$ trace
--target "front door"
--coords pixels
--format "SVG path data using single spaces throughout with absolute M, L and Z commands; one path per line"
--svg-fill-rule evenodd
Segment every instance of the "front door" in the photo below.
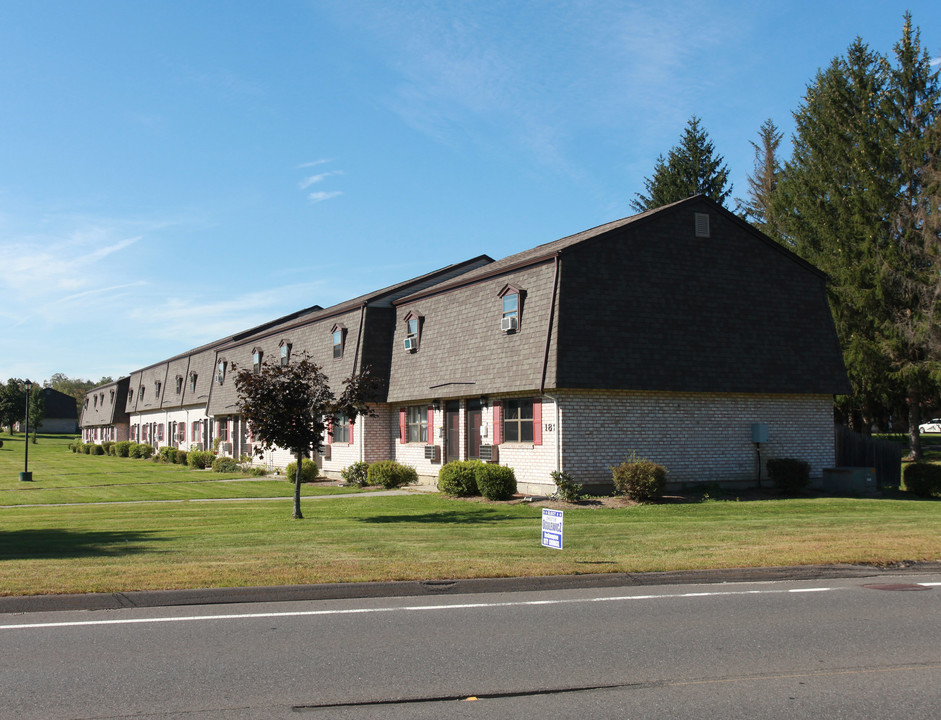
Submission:
M 467 400 L 466 422 L 467 438 L 467 459 L 479 459 L 480 455 L 482 418 L 481 403 L 479 399 Z
M 460 423 L 460 405 L 459 401 L 450 401 L 446 403 L 445 412 L 446 442 L 446 461 L 448 462 L 460 460 L 460 448 L 461 444 Z

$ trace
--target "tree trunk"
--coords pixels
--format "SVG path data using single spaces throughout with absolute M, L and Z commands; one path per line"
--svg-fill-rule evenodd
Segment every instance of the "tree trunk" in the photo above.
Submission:
M 300 495 L 302 476 L 302 462 L 303 456 L 299 449 L 296 453 L 296 471 L 294 492 L 293 509 L 292 517 L 295 519 L 303 519 L 300 503 Z
M 914 384 L 909 388 L 908 401 L 909 437 L 910 456 L 913 461 L 920 461 L 922 458 L 922 449 L 920 439 L 919 425 L 921 421 L 920 404 L 920 393 L 918 388 Z

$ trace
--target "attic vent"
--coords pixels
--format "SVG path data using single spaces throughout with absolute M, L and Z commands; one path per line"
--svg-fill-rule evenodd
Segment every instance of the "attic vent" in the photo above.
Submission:
M 694 213 L 695 227 L 695 237 L 700 238 L 710 238 L 710 232 L 709 215 L 705 213 Z

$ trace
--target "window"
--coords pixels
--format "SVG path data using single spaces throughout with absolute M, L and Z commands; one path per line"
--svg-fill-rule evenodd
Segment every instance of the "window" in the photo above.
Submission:
M 157 425 L 157 440 L 161 443 L 164 439 L 164 425 L 165 424 L 161 423 Z
M 350 430 L 350 424 L 348 418 L 342 414 L 337 414 L 334 421 L 331 426 L 331 437 L 333 443 L 351 443 Z
M 157 381 L 159 382 L 155 382 L 155 398 L 159 399 L 160 395 L 161 387 L 161 382 Z
M 133 400 L 133 389 L 129 389 L 128 392 L 128 397 L 127 399 L 128 403 L 132 402 Z
M 217 423 L 217 431 L 216 436 L 220 438 L 222 442 L 229 442 L 228 421 L 226 420 L 218 420 Z
M 422 317 L 410 311 L 405 317 L 406 327 L 406 335 L 404 343 L 405 350 L 409 352 L 416 352 L 419 346 L 420 338 L 423 321 Z
M 533 400 L 528 399 L 512 399 L 503 401 L 503 432 L 502 436 L 504 442 L 533 442 L 534 438 L 533 431 Z
M 191 442 L 199 442 L 200 436 L 200 421 L 196 420 L 191 422 L 191 436 L 190 438 Z
M 427 414 L 425 406 L 411 406 L 407 408 L 407 421 L 406 425 L 408 442 L 427 442 Z
M 143 401 L 145 393 L 145 388 L 143 385 L 139 387 L 138 396 L 138 400 L 139 402 Z
M 113 389 L 111 390 L 110 391 L 110 404 L 114 405 L 114 402 L 115 390 Z
M 518 288 L 512 285 L 506 285 L 499 294 L 502 302 L 502 314 L 500 328 L 505 333 L 513 333 L 519 331 L 522 300 L 524 292 Z
M 256 375 L 260 374 L 262 365 L 263 352 L 260 348 L 255 348 L 252 352 L 252 365 L 253 373 Z
M 195 393 L 196 389 L 197 379 L 197 373 L 190 373 L 190 388 L 191 392 Z
M 93 399 L 93 407 L 96 408 L 97 408 L 98 402 L 98 397 L 96 394 Z
M 290 361 L 291 344 L 283 340 L 280 344 L 280 366 L 287 366 Z
M 337 359 L 343 357 L 344 343 L 346 329 L 341 325 L 335 325 L 332 330 L 333 358 Z
M 175 389 L 176 394 L 178 395 L 182 392 L 183 384 L 183 376 L 177 376 L 175 380 L 176 380 Z
M 219 385 L 223 384 L 225 377 L 227 364 L 225 360 L 220 360 L 217 366 L 217 381 Z

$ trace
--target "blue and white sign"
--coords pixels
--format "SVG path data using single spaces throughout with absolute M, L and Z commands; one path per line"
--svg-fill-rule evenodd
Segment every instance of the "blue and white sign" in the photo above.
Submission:
M 563 545 L 563 512 L 560 510 L 544 509 L 542 511 L 542 546 L 557 549 L 562 549 Z

